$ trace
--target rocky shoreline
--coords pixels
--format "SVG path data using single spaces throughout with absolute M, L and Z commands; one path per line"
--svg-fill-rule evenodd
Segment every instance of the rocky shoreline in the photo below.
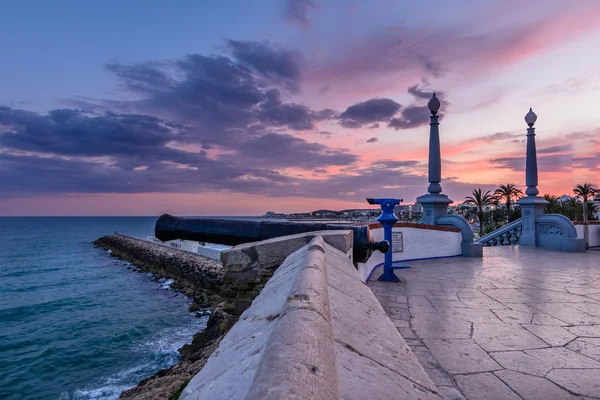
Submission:
M 176 399 L 189 380 L 201 370 L 210 356 L 218 346 L 222 338 L 235 322 L 237 318 L 224 311 L 221 295 L 223 268 L 219 261 L 191 253 L 118 234 L 112 234 L 100 238 L 92 243 L 112 252 L 110 256 L 130 262 L 134 266 L 136 271 L 152 273 L 157 279 L 165 278 L 173 279 L 172 288 L 181 292 L 193 300 L 190 312 L 202 308 L 211 308 L 212 311 L 205 329 L 195 334 L 191 344 L 187 344 L 178 350 L 181 356 L 181 361 L 167 369 L 161 370 L 154 375 L 143 380 L 135 387 L 123 392 L 119 398 L 131 400 L 157 400 Z

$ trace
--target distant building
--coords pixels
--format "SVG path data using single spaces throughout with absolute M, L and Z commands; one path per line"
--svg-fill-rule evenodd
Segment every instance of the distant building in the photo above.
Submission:
M 275 216 L 275 213 L 271 211 L 267 211 L 264 216 L 267 217 L 271 217 Z

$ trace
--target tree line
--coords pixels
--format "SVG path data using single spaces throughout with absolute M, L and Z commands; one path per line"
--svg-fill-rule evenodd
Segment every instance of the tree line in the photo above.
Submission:
M 500 185 L 493 193 L 489 190 L 474 189 L 471 195 L 466 197 L 464 203 L 476 206 L 472 208 L 467 206 L 459 207 L 459 212 L 468 219 L 475 216 L 479 223 L 479 237 L 497 228 L 511 222 L 521 217 L 521 208 L 511 206 L 525 194 L 513 184 Z M 582 221 L 586 224 L 588 220 L 594 219 L 594 214 L 598 211 L 596 205 L 591 202 L 600 192 L 590 183 L 577 184 L 572 191 L 574 195 L 565 201 L 560 201 L 558 196 L 545 194 L 544 198 L 548 203 L 545 208 L 545 213 L 561 214 L 574 221 Z

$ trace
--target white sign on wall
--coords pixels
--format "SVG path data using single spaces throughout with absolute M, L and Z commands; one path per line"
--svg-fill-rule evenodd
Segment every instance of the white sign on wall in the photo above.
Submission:
M 399 231 L 393 231 L 392 234 L 392 253 L 399 253 L 403 252 L 403 232 Z

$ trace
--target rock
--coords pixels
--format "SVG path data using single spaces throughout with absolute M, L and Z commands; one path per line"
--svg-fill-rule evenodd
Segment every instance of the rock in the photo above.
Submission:
M 194 312 L 200 310 L 200 308 L 196 303 L 192 303 L 189 308 L 190 313 L 191 312 Z
M 137 386 L 122 393 L 119 398 L 130 400 L 163 400 L 169 398 L 187 384 L 190 379 L 203 368 L 211 354 L 216 350 L 222 338 L 226 332 L 235 322 L 235 317 L 230 316 L 218 306 L 215 311 L 208 320 L 206 329 L 194 335 L 193 341 L 179 349 L 182 359 L 179 363 L 167 369 L 162 370 L 153 376 L 144 380 Z

